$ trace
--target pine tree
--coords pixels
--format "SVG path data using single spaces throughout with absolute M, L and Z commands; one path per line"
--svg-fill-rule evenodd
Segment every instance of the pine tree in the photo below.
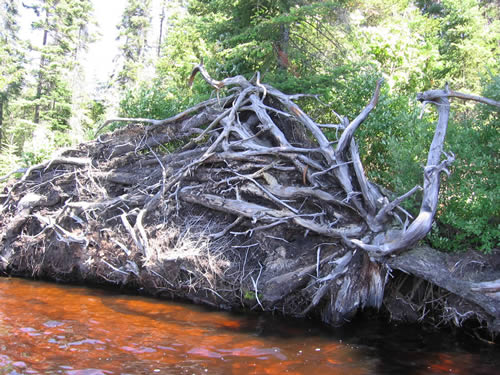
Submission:
M 139 73 L 143 67 L 149 47 L 148 42 L 148 35 L 151 25 L 151 16 L 150 12 L 151 6 L 151 0 L 129 0 L 123 13 L 121 22 L 117 27 L 120 32 L 119 39 L 121 43 L 120 47 L 121 55 L 123 59 L 123 67 L 118 76 L 118 82 L 123 89 L 128 83 L 136 81 Z
M 42 121 L 49 122 L 53 130 L 64 131 L 68 126 L 68 120 L 71 115 L 71 92 L 69 80 L 69 72 L 74 69 L 77 62 L 78 53 L 90 40 L 87 30 L 87 25 L 91 19 L 92 5 L 90 0 L 34 0 L 31 4 L 25 5 L 35 12 L 37 19 L 32 25 L 33 29 L 42 32 L 41 45 L 33 48 L 40 54 L 39 66 L 34 73 L 36 80 L 36 86 L 31 100 L 33 107 L 33 121 L 36 125 Z
M 198 31 L 211 43 L 216 43 L 219 54 L 224 57 L 227 74 L 241 73 L 252 74 L 256 71 L 283 71 L 295 76 L 314 70 L 319 60 L 333 60 L 329 51 L 334 50 L 335 37 L 331 36 L 335 22 L 348 2 L 343 0 L 329 1 L 305 0 L 272 0 L 266 1 L 252 0 L 246 1 L 214 0 L 205 1 L 194 0 L 190 3 L 190 13 L 198 17 Z
M 24 57 L 23 50 L 18 37 L 19 27 L 17 23 L 18 13 L 18 0 L 7 0 L 0 5 L 0 149 L 2 145 L 4 130 L 4 113 L 6 112 L 9 100 L 20 93 L 22 86 L 25 72 L 24 67 Z

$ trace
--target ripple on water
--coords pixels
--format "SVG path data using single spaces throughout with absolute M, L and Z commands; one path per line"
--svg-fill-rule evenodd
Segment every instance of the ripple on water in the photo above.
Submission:
M 58 327 L 64 325 L 64 323 L 63 322 L 52 320 L 50 320 L 43 323 L 44 326 L 50 328 Z
M 113 374 L 113 372 L 111 371 L 102 370 L 98 369 L 80 369 L 76 370 L 72 370 L 66 371 L 66 375 L 102 375 Z
M 93 375 L 158 373 L 162 374 L 213 373 L 238 375 L 257 374 L 359 375 L 370 374 L 448 374 L 465 375 L 473 373 L 484 375 L 496 375 L 500 366 L 500 358 L 487 348 L 471 352 L 461 349 L 454 340 L 448 340 L 444 334 L 430 341 L 420 330 L 417 336 L 406 328 L 399 327 L 397 331 L 386 326 L 379 328 L 372 322 L 337 331 L 307 323 L 287 322 L 270 317 L 234 315 L 206 310 L 198 307 L 130 296 L 117 295 L 102 291 L 21 280 L 0 278 L 0 375 L 31 374 Z M 399 338 L 395 333 L 413 337 L 413 341 Z

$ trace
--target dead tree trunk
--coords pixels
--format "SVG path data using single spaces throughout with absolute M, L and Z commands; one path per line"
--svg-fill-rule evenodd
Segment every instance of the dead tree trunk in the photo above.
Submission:
M 227 307 L 239 305 L 271 311 L 278 310 L 296 316 L 315 313 L 330 324 L 340 324 L 361 308 L 381 306 L 390 266 L 418 274 L 445 288 L 444 283 L 402 263 L 389 260 L 411 248 L 429 232 L 437 207 L 440 177 L 453 160 L 451 152 L 441 159 L 449 112 L 449 97 L 477 100 L 500 106 L 497 102 L 444 90 L 433 90 L 418 95 L 420 101 L 437 105 L 439 117 L 424 173 L 423 198 L 419 215 L 414 220 L 398 205 L 422 187 L 418 186 L 391 202 L 365 175 L 354 136 L 357 129 L 376 107 L 382 82 L 378 82 L 371 100 L 363 111 L 351 121 L 344 117 L 337 124 L 321 125 L 306 115 L 295 102 L 301 95 L 287 95 L 260 82 L 258 75 L 250 81 L 241 76 L 214 81 L 200 64 L 193 72 L 190 83 L 199 72 L 207 83 L 228 96 L 209 100 L 166 120 L 138 119 L 113 119 L 105 123 L 121 121 L 131 125 L 63 153 L 60 157 L 28 169 L 20 180 L 10 184 L 2 198 L 0 209 L 0 271 L 54 277 L 70 274 L 82 279 L 147 286 L 153 291 Z M 485 295 L 472 301 L 484 309 L 491 322 L 499 318 L 499 302 L 476 282 L 469 290 Z M 338 129 L 341 137 L 332 141 L 321 131 L 324 126 Z M 182 144 L 174 153 L 169 153 L 164 144 Z

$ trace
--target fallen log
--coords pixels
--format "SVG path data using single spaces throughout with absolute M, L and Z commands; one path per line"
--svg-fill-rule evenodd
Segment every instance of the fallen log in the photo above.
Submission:
M 424 298 L 419 301 L 411 301 L 413 297 L 408 298 L 400 294 L 393 297 L 407 300 L 407 305 L 415 304 L 415 311 L 420 310 L 422 314 L 428 314 L 423 310 L 427 304 L 431 304 L 441 317 L 434 317 L 437 323 L 452 321 L 459 327 L 469 319 L 474 319 L 488 326 L 492 331 L 497 332 L 500 326 L 500 275 L 500 270 L 495 263 L 499 256 L 498 252 L 488 255 L 483 255 L 475 253 L 458 254 L 446 254 L 427 247 L 418 247 L 391 258 L 386 263 L 392 268 L 397 269 L 413 276 L 420 280 L 424 280 L 431 286 L 440 288 L 434 294 L 432 298 Z M 416 290 L 410 289 L 410 294 L 414 295 Z
M 383 305 L 385 288 L 393 268 L 415 275 L 466 300 L 481 310 L 480 318 L 493 331 L 498 330 L 499 301 L 491 296 L 498 283 L 478 278 L 473 283 L 459 280 L 447 274 L 441 256 L 430 250 L 424 253 L 409 252 L 429 231 L 437 209 L 441 174 L 454 160 L 451 152 L 442 159 L 451 97 L 500 105 L 492 100 L 444 90 L 432 90 L 418 95 L 420 101 L 437 105 L 439 117 L 424 172 L 423 189 L 418 186 L 392 201 L 366 178 L 354 134 L 377 105 L 382 80 L 378 82 L 371 100 L 362 112 L 351 121 L 344 117 L 339 124 L 328 125 L 341 131 L 338 140 L 328 139 L 319 125 L 296 104 L 297 96 L 288 95 L 261 83 L 258 74 L 252 81 L 239 76 L 217 81 L 200 64 L 194 69 L 191 82 L 198 72 L 219 94 L 219 98 L 206 101 L 171 118 L 163 120 L 116 118 L 104 123 L 123 122 L 126 126 L 63 153 L 56 158 L 27 169 L 21 179 L 8 184 L 0 202 L 0 272 L 5 274 L 43 277 L 58 280 L 114 283 L 145 289 L 154 294 L 185 298 L 225 308 L 241 307 L 281 312 L 295 316 L 316 314 L 329 324 L 342 324 L 362 308 L 379 308 Z M 424 190 L 420 212 L 414 220 L 399 205 L 419 189 Z M 181 144 L 173 154 L 164 145 Z

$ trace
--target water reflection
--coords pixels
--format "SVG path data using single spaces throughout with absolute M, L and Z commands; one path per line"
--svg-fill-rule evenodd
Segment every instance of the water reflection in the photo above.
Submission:
M 500 361 L 500 356 L 495 356 L 495 348 L 487 348 L 475 353 L 465 352 L 452 341 L 410 329 L 386 331 L 387 327 L 374 327 L 373 322 L 361 322 L 350 328 L 333 331 L 317 325 L 283 321 L 270 317 L 237 315 L 211 311 L 198 307 L 130 296 L 116 295 L 105 291 L 12 279 L 0 278 L 0 374 L 58 374 L 81 375 L 116 374 L 370 374 L 495 374 Z

